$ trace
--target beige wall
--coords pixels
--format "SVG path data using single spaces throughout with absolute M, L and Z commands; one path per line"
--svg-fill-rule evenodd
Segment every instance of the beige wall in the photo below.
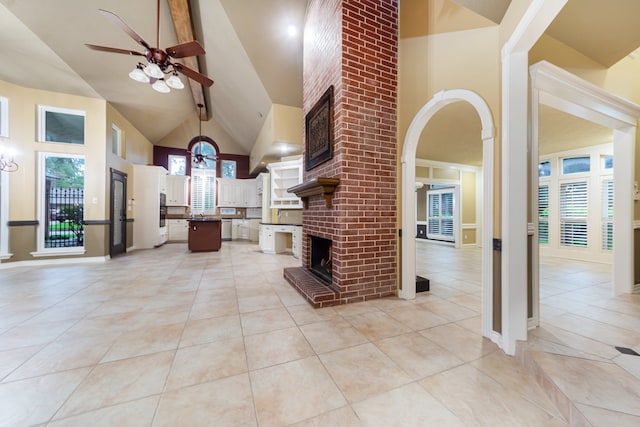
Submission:
M 250 155 L 250 171 L 255 171 L 259 164 L 272 149 L 274 144 L 281 143 L 303 145 L 303 112 L 301 108 L 288 106 L 279 104 L 273 104 L 271 109 L 268 114 L 260 131 Z
M 171 147 L 184 149 L 188 149 L 188 144 L 192 139 L 200 134 L 200 122 L 198 118 L 198 114 L 196 110 L 181 124 L 163 138 L 155 143 L 157 145 L 167 147 Z M 209 137 L 214 140 L 221 152 L 229 154 L 247 155 L 242 146 L 233 139 L 215 119 L 211 118 L 202 122 L 202 134 Z

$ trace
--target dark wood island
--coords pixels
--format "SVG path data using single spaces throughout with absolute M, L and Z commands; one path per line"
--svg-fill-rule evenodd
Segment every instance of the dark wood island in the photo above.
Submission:
M 188 249 L 193 252 L 212 251 L 218 251 L 221 247 L 221 220 L 218 218 L 208 218 L 195 218 L 189 220 L 188 243 Z

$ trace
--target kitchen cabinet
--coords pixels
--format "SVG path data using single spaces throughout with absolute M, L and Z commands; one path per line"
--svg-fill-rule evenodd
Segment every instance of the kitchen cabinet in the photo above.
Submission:
M 261 224 L 259 234 L 259 245 L 262 252 L 267 253 L 280 253 L 291 250 L 294 257 L 299 259 L 301 255 L 301 239 L 302 237 L 301 226 L 293 225 L 267 224 Z M 289 246 L 289 241 L 292 244 Z
M 294 194 L 287 191 L 288 188 L 301 184 L 303 179 L 302 172 L 302 159 L 268 164 L 268 168 L 270 173 L 270 207 L 273 209 L 302 209 L 303 205 L 301 199 Z
M 259 206 L 257 197 L 256 180 L 254 179 L 242 179 L 218 178 L 218 207 L 255 207 Z
M 167 206 L 189 206 L 188 198 L 189 190 L 189 176 L 171 175 L 167 175 Z
M 156 247 L 165 243 L 168 237 L 167 232 L 166 221 L 162 218 L 160 201 L 161 195 L 166 193 L 167 175 L 167 170 L 160 166 L 133 165 L 133 204 L 134 206 L 133 245 L 135 249 L 146 249 Z
M 249 220 L 245 219 L 232 219 L 232 240 L 249 240 Z
M 221 247 L 221 219 L 196 219 L 194 220 L 189 220 L 188 241 L 188 249 L 193 252 L 208 251 L 218 251 Z
M 167 219 L 168 237 L 168 242 L 186 242 L 188 239 L 188 231 L 189 227 L 188 220 L 184 219 Z
M 249 240 L 252 242 L 259 242 L 259 232 L 260 220 L 258 219 L 250 219 L 249 222 Z

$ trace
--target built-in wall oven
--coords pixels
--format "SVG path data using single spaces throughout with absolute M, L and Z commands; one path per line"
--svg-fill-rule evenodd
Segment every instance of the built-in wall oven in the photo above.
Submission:
M 164 193 L 160 193 L 159 214 L 159 227 L 162 228 L 166 226 L 166 217 L 167 213 L 166 198 L 166 194 Z

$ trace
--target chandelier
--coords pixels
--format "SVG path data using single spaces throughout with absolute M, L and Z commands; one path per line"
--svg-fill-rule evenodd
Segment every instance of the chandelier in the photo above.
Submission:
M 18 171 L 18 164 L 15 162 L 13 150 L 6 148 L 0 145 L 0 171 L 13 172 Z

